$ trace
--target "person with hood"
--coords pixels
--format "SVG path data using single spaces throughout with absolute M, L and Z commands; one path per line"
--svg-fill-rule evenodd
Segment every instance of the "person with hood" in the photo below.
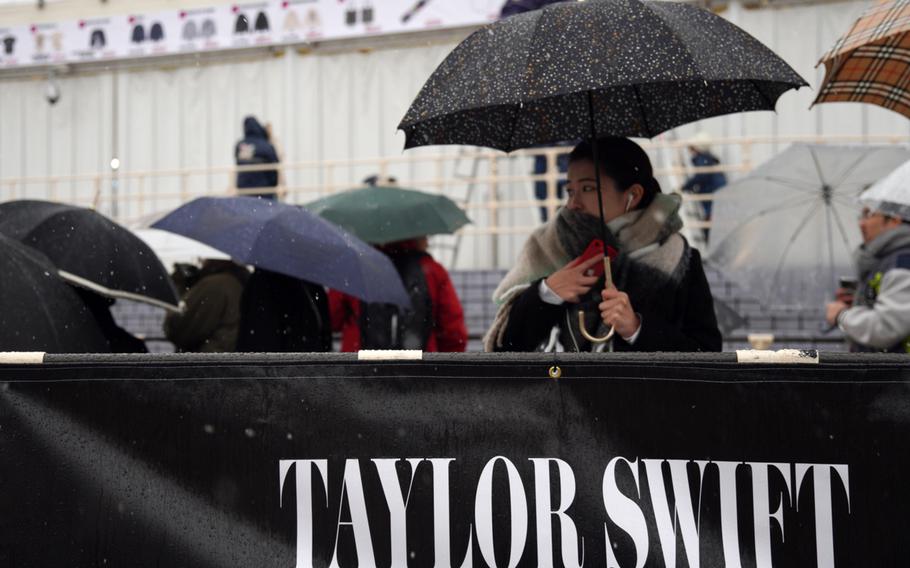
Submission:
M 261 125 L 255 117 L 249 116 L 244 119 L 244 138 L 237 142 L 235 149 L 235 158 L 237 166 L 244 166 L 270 164 L 279 162 L 279 157 L 266 128 Z M 241 195 L 254 196 L 271 199 L 276 199 L 277 195 L 273 188 L 277 187 L 279 183 L 279 175 L 278 170 L 243 171 L 237 173 L 236 187 Z M 264 191 L 254 191 L 260 188 Z
M 493 295 L 500 308 L 483 342 L 486 351 L 720 351 L 723 343 L 715 315 L 712 296 L 697 249 L 691 248 L 681 234 L 680 197 L 662 193 L 643 148 L 626 138 L 608 137 L 597 140 L 598 158 L 596 165 L 591 143 L 582 141 L 569 155 L 567 202 L 552 220 L 533 232 L 514 265 Z M 604 275 L 591 274 L 603 260 L 603 253 L 582 261 L 582 255 L 602 233 L 595 175 L 600 177 L 604 219 L 607 223 L 607 246 L 617 252 L 611 266 L 614 286 L 604 289 Z M 582 336 L 577 313 L 583 310 L 586 330 L 601 338 L 612 326 L 616 335 L 607 343 L 592 343 Z
M 860 280 L 855 294 L 843 287 L 837 290 L 837 300 L 828 304 L 826 308 L 826 318 L 829 325 L 836 325 L 843 331 L 850 343 L 851 351 L 910 353 L 910 219 L 899 216 L 894 212 L 886 212 L 866 207 L 862 210 L 859 223 L 864 242 L 855 254 Z
M 726 176 L 721 172 L 698 172 L 689 178 L 681 188 L 684 193 L 690 193 L 698 195 L 712 194 L 727 183 Z M 692 166 L 699 168 L 704 168 L 718 166 L 721 162 L 710 150 L 710 135 L 705 132 L 698 132 L 690 141 L 688 149 Z M 713 201 L 699 201 L 703 221 L 710 221 L 712 217 Z M 704 228 L 703 233 L 706 242 L 709 237 L 710 229 Z
M 163 326 L 166 338 L 181 352 L 233 352 L 236 347 L 240 321 L 240 300 L 249 273 L 246 268 L 229 260 L 206 259 L 191 285 L 181 294 L 185 309 L 180 313 L 167 313 Z M 178 286 L 183 288 L 178 280 Z

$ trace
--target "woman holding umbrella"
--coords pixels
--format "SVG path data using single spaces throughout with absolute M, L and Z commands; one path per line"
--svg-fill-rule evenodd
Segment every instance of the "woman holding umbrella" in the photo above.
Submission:
M 645 151 L 626 138 L 610 137 L 597 140 L 597 160 L 589 142 L 580 143 L 570 154 L 566 204 L 553 220 L 533 233 L 514 266 L 493 295 L 501 307 L 484 341 L 486 350 L 497 351 L 571 350 L 586 351 L 608 348 L 618 351 L 720 351 L 722 340 L 714 312 L 712 296 L 698 254 L 679 233 L 682 223 L 678 214 L 679 198 L 661 193 Z M 604 287 L 604 278 L 593 274 L 604 255 L 579 259 L 592 241 L 602 236 L 600 211 L 607 223 L 608 250 L 616 251 L 613 267 L 614 286 Z M 584 308 L 586 329 L 598 329 L 597 336 L 603 336 L 612 327 L 616 329 L 612 345 L 589 341 L 574 314 Z M 596 176 L 600 177 L 602 206 L 598 201 Z

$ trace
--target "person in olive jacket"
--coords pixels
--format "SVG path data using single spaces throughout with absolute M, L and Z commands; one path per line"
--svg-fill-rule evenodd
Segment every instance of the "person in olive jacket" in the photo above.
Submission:
M 240 310 L 242 293 L 249 274 L 246 268 L 228 260 L 207 259 L 204 263 L 196 281 L 183 296 L 184 310 L 180 313 L 168 313 L 164 322 L 165 335 L 181 352 L 232 352 L 236 349 L 240 323 Z

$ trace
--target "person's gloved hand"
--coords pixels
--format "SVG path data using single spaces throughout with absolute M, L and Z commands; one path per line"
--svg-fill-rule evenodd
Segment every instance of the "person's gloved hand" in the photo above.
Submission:
M 628 295 L 614 288 L 609 288 L 602 291 L 601 295 L 603 300 L 599 305 L 602 319 L 605 324 L 614 327 L 617 334 L 625 339 L 634 335 L 639 328 L 641 323 L 632 306 Z
M 545 281 L 547 286 L 562 299 L 568 302 L 577 303 L 582 295 L 586 294 L 598 280 L 599 276 L 586 276 L 586 271 L 594 266 L 599 262 L 603 262 L 604 255 L 600 254 L 576 265 L 577 259 L 574 259 L 559 270 L 550 275 Z

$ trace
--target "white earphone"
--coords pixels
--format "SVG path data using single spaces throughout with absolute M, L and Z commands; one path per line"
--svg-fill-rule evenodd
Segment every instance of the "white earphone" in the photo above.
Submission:
M 625 208 L 625 212 L 629 211 L 632 205 L 632 201 L 634 200 L 634 196 L 633 194 L 629 194 L 627 201 L 626 207 Z

